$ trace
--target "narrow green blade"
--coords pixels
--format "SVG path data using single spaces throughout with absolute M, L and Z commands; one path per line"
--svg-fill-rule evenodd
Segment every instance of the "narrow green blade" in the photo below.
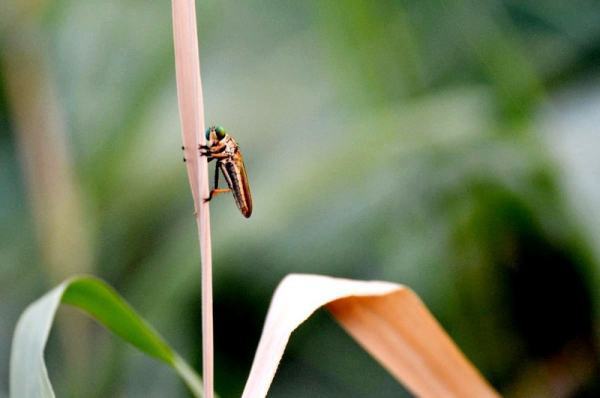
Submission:
M 166 363 L 174 368 L 196 397 L 202 397 L 202 382 L 200 378 L 186 362 L 171 348 L 167 344 L 158 333 L 141 318 L 114 290 L 101 280 L 88 276 L 72 278 L 64 282 L 30 305 L 21 316 L 18 322 L 13 339 L 10 367 L 10 398 L 38 398 L 55 397 L 44 361 L 44 350 L 56 311 L 62 302 L 80 308 L 108 329 L 146 354 Z

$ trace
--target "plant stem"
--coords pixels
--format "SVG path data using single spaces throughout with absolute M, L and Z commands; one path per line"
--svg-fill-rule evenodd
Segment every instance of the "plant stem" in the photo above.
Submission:
M 205 128 L 197 33 L 195 6 L 194 0 L 172 0 L 173 25 L 177 88 L 184 152 L 188 174 L 194 202 L 200 249 L 202 286 L 202 333 L 204 397 L 209 398 L 214 397 L 213 378 L 213 325 L 212 302 L 212 262 L 209 205 L 202 200 L 209 196 L 208 175 L 208 165 L 205 157 L 200 157 L 198 151 L 198 145 L 205 145 L 205 138 L 203 133 Z

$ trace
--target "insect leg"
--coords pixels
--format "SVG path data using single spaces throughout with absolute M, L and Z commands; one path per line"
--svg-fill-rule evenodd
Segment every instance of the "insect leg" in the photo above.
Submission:
M 209 158 L 218 159 L 226 159 L 230 157 L 230 156 L 224 153 L 214 153 L 216 152 L 204 153 L 200 152 L 200 156 L 208 156 Z
M 221 193 L 229 192 L 231 190 L 229 189 L 220 189 L 218 188 L 219 180 L 219 172 L 220 168 L 218 163 L 215 168 L 214 183 L 214 188 L 211 190 L 208 198 L 204 199 L 204 203 L 209 201 L 215 196 L 216 196 Z
M 213 189 L 215 190 L 218 189 L 219 175 L 219 164 L 217 164 L 215 168 L 214 185 Z
M 201 144 L 197 146 L 200 151 L 204 151 L 212 153 L 219 153 L 223 152 L 226 148 L 226 146 L 221 144 L 219 145 L 207 146 L 209 145 L 201 145 Z
M 213 198 L 222 193 L 226 193 L 232 191 L 228 188 L 224 189 L 215 189 L 211 190 L 211 191 L 208 198 L 204 199 L 204 201 L 205 203 L 211 201 Z
M 218 143 L 220 144 L 215 144 L 210 146 L 206 145 L 199 144 L 197 148 L 201 151 L 203 150 L 208 151 L 212 153 L 219 153 L 223 152 L 226 148 L 227 146 L 222 143 Z
M 204 152 L 200 151 L 200 156 L 208 157 L 207 158 L 207 162 L 210 162 L 215 159 L 215 158 L 212 153 L 208 151 Z

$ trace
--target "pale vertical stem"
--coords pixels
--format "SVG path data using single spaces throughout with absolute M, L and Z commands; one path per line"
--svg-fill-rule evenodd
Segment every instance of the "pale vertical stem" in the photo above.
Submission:
M 210 229 L 210 220 L 208 212 L 208 205 L 204 205 L 205 211 L 201 210 L 197 222 L 201 251 L 202 275 L 202 319 L 203 347 L 203 366 L 204 396 L 207 398 L 213 398 L 213 380 L 214 376 L 213 371 L 213 319 L 212 288 L 212 259 Z M 208 197 L 208 191 L 206 194 L 200 197 Z
M 208 165 L 205 157 L 199 157 L 198 144 L 205 145 L 205 138 L 203 133 L 205 128 L 196 21 L 195 4 L 194 0 L 172 0 L 173 25 L 177 88 L 184 151 L 184 155 L 187 160 L 186 165 L 194 202 L 200 249 L 202 276 L 202 333 L 204 397 L 213 398 L 213 325 L 212 302 L 212 262 L 209 205 L 201 199 L 209 196 L 208 175 Z

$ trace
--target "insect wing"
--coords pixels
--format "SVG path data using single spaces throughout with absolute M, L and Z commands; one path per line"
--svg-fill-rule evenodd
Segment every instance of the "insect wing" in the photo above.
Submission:
M 250 217 L 252 210 L 252 201 L 247 174 L 241 153 L 237 150 L 235 154 L 226 160 L 221 161 L 219 165 L 228 185 L 232 192 L 237 206 L 241 212 L 246 218 Z
M 252 210 L 252 198 L 245 166 L 243 160 L 243 158 L 240 151 L 238 150 L 234 157 L 233 161 L 235 165 L 238 172 L 239 184 L 240 190 L 239 195 L 234 191 L 234 196 L 239 209 L 246 218 L 250 217 Z

